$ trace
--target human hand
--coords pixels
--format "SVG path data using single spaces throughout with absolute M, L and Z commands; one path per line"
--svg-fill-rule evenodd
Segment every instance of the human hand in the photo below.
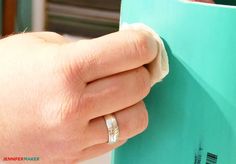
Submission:
M 36 33 L 29 33 L 14 35 L 0 40 L 0 101 L 0 157 L 13 156 L 13 157 L 30 156 L 39 156 L 41 163 L 73 163 L 94 157 L 109 151 L 125 143 L 126 140 L 142 132 L 148 126 L 148 115 L 144 104 L 142 100 L 149 92 L 151 86 L 149 72 L 143 65 L 149 63 L 156 57 L 157 51 L 157 46 L 156 42 L 148 32 L 142 31 L 128 31 L 126 30 L 108 35 L 100 38 L 75 42 L 70 42 L 58 34 L 48 32 Z M 117 119 L 120 130 L 120 141 L 112 145 L 107 144 L 108 137 L 107 130 L 103 116 L 110 113 L 114 113 Z

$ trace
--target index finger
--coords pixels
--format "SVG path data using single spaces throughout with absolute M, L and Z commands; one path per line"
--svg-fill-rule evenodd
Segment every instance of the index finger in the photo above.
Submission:
M 154 60 L 157 54 L 158 45 L 156 41 L 149 32 L 144 31 L 130 30 L 126 30 L 114 33 L 95 39 L 80 41 L 66 44 L 63 49 L 64 53 L 67 53 L 67 58 L 77 64 L 71 69 L 77 69 L 84 81 L 89 82 L 108 76 L 140 67 Z

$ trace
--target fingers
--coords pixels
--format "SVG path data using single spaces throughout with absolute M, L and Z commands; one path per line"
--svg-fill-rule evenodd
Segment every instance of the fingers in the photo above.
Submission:
M 157 54 L 157 44 L 155 39 L 147 31 L 124 30 L 119 32 L 114 33 L 95 39 L 82 41 L 66 44 L 62 47 L 61 52 L 65 55 L 65 59 L 69 64 L 73 63 L 72 69 L 76 72 L 78 72 L 85 82 L 89 82 L 108 76 L 136 68 L 151 62 L 155 58 Z
M 119 140 L 126 140 L 142 132 L 147 128 L 148 122 L 148 114 L 145 106 L 143 102 L 140 102 L 135 105 L 118 112 L 114 113 L 115 117 L 116 117 L 120 132 Z M 93 145 L 101 143 L 106 143 L 108 140 L 108 133 L 106 125 L 103 117 L 99 117 L 91 121 L 87 129 L 85 134 L 87 139 L 88 145 Z
M 98 144 L 85 149 L 82 151 L 80 157 L 81 155 L 80 161 L 87 160 L 87 159 L 91 159 L 98 156 L 110 151 L 111 151 L 116 148 L 124 144 L 127 141 L 120 141 L 118 142 L 110 145 L 106 143 L 102 144 Z
M 113 76 L 98 80 L 92 83 L 88 84 L 81 99 L 82 104 L 79 108 L 86 109 L 84 115 L 88 120 L 111 113 L 118 111 L 133 105 L 142 100 L 149 93 L 151 85 L 149 73 L 145 67 L 140 67 L 140 68 L 122 73 Z

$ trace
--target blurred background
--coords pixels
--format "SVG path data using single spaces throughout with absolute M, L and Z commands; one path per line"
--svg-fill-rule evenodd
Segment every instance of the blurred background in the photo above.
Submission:
M 0 38 L 12 34 L 21 32 L 38 31 L 53 31 L 74 39 L 92 38 L 97 37 L 113 32 L 117 31 L 119 26 L 120 4 L 120 0 L 0 0 Z M 93 159 L 89 161 L 84 162 L 81 164 L 109 164 L 111 157 L 111 152 L 98 158 Z
M 44 31 L 44 30 L 57 32 L 61 34 L 76 36 L 90 37 L 90 38 L 99 36 L 116 31 L 118 30 L 120 7 L 120 0 L 0 0 L 0 26 L 0 32 L 2 36 L 11 34 L 15 32 L 32 31 Z

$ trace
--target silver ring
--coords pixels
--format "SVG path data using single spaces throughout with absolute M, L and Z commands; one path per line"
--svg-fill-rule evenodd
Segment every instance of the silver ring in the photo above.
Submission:
M 104 117 L 108 131 L 108 144 L 113 144 L 117 142 L 119 138 L 119 133 L 120 135 L 118 124 L 116 119 L 114 115 L 112 114 L 107 114 L 109 115 L 105 115 Z

